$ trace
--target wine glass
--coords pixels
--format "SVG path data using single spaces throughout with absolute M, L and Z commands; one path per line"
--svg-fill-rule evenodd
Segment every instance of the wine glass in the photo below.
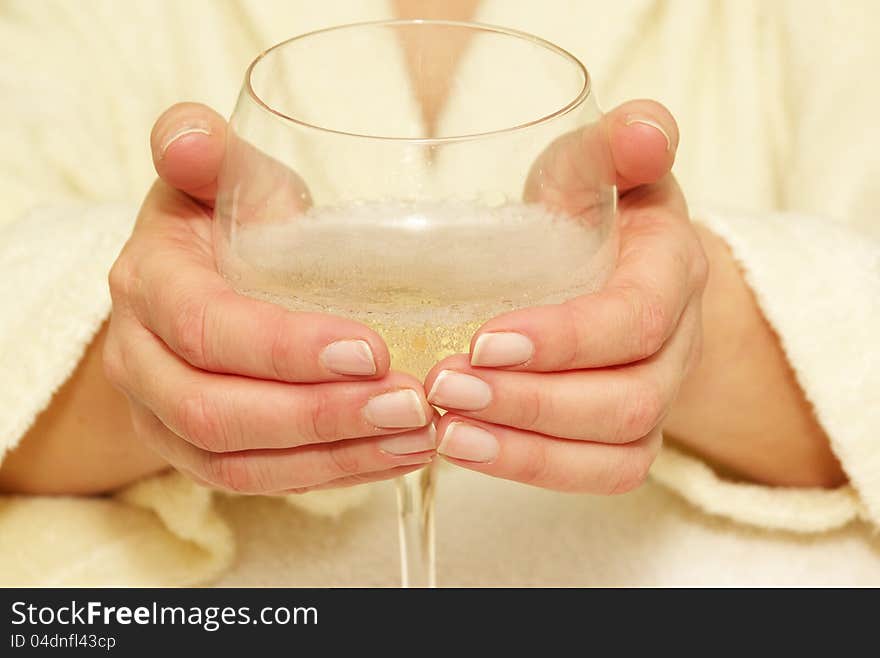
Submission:
M 616 253 L 616 189 L 601 116 L 584 66 L 566 51 L 538 37 L 500 27 L 453 21 L 395 20 L 332 27 L 290 39 L 265 51 L 251 64 L 231 120 L 215 209 L 214 237 L 218 268 L 238 291 L 297 310 L 328 312 L 356 319 L 376 329 L 389 346 L 392 367 L 423 378 L 433 364 L 450 354 L 468 352 L 472 335 L 487 319 L 514 308 L 558 302 L 599 288 L 614 265 Z M 426 468 L 398 479 L 402 586 L 434 586 L 433 469 Z

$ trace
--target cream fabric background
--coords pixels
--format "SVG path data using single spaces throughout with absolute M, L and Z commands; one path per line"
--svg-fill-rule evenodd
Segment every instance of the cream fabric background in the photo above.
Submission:
M 631 97 L 657 97 L 677 115 L 684 136 L 675 169 L 697 214 L 731 243 L 855 486 L 836 491 L 778 490 L 720 481 L 703 465 L 667 449 L 651 473 L 706 512 L 727 516 L 763 529 L 717 520 L 683 504 L 656 484 L 615 499 L 562 496 L 445 469 L 440 502 L 441 584 L 595 584 L 880 583 L 877 549 L 857 518 L 880 520 L 878 334 L 880 169 L 880 126 L 871 115 L 880 94 L 868 81 L 880 53 L 870 31 L 880 14 L 870 2 L 815 3 L 807 13 L 800 1 L 586 0 L 533 3 L 486 0 L 478 19 L 528 30 L 560 43 L 586 62 L 605 108 Z M 11 448 L 70 372 L 109 308 L 104 279 L 152 176 L 146 137 L 153 120 L 168 104 L 193 99 L 229 112 L 248 61 L 261 49 L 293 34 L 336 23 L 388 17 L 386 2 L 164 2 L 8 2 L 0 8 L 0 131 L 0 272 L 0 450 Z M 171 475 L 137 485 L 114 500 L 0 499 L 0 584 L 190 584 L 226 574 L 224 582 L 238 584 L 395 584 L 393 524 L 387 485 L 357 511 L 342 513 L 368 494 L 363 488 L 295 499 L 298 510 L 273 500 L 220 498 Z M 311 509 L 337 521 L 309 519 L 299 509 Z

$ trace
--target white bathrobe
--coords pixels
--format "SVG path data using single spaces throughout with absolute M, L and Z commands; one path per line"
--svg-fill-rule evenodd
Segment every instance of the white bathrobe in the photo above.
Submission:
M 639 96 L 664 102 L 679 120 L 682 138 L 675 169 L 697 218 L 728 240 L 849 478 L 850 485 L 834 490 L 781 489 L 724 481 L 704 464 L 666 447 L 652 470 L 652 483 L 619 498 L 560 495 L 447 468 L 441 472 L 438 517 L 439 583 L 453 585 L 880 584 L 880 548 L 871 529 L 880 523 L 880 125 L 877 119 L 880 8 L 869 0 L 618 0 L 484 1 L 476 20 L 530 31 L 564 46 L 585 61 L 603 107 Z M 15 445 L 72 371 L 109 310 L 106 276 L 153 176 L 147 139 L 151 123 L 166 106 L 183 99 L 205 102 L 224 113 L 231 111 L 246 65 L 261 49 L 290 36 L 332 24 L 386 18 L 393 12 L 385 0 L 306 2 L 142 0 L 122 3 L 8 0 L 0 8 L 0 458 Z M 224 497 L 170 474 L 144 481 L 108 500 L 0 497 L 0 585 L 194 584 L 391 585 L 397 583 L 393 507 L 388 485 L 294 497 L 292 506 L 274 499 Z M 454 95 L 445 112 L 458 112 Z

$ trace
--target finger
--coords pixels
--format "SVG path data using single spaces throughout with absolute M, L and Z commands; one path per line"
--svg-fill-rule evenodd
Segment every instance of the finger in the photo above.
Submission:
M 268 495 L 287 495 L 307 493 L 313 491 L 342 488 L 378 482 L 397 478 L 423 468 L 431 463 L 436 455 L 430 455 L 431 459 L 425 462 L 419 460 L 416 464 L 393 467 L 387 470 L 370 473 L 365 473 L 342 477 L 322 484 L 276 492 L 264 492 Z M 146 423 L 154 424 L 163 431 L 162 422 L 140 404 L 136 404 L 132 409 L 132 417 L 141 419 L 136 423 L 143 429 Z M 214 485 L 193 472 L 178 466 L 174 468 L 199 485 L 214 489 Z M 139 434 L 144 435 L 139 430 Z
M 608 445 L 566 440 L 508 427 L 477 421 L 449 413 L 441 419 L 438 434 L 442 437 L 437 453 L 455 465 L 492 476 L 559 491 L 598 494 L 617 494 L 631 491 L 643 483 L 662 442 L 660 430 L 656 429 L 643 439 L 622 445 Z
M 557 437 L 607 443 L 623 443 L 638 440 L 660 424 L 676 396 L 680 382 L 690 365 L 693 342 L 699 334 L 696 330 L 699 309 L 689 310 L 680 327 L 664 348 L 653 357 L 627 367 L 609 368 L 552 373 L 517 372 L 470 367 L 465 354 L 451 357 L 436 365 L 427 378 L 428 401 L 441 408 L 478 419 Z
M 228 373 L 287 382 L 316 382 L 358 378 L 382 377 L 388 371 L 390 357 L 383 340 L 373 331 L 357 322 L 328 314 L 289 311 L 276 305 L 242 296 L 224 286 L 220 286 L 209 276 L 200 281 L 192 274 L 187 286 L 170 287 L 171 272 L 166 271 L 146 290 L 136 309 L 143 324 L 153 330 L 179 356 L 196 367 L 218 373 Z
M 525 185 L 524 198 L 526 202 L 542 203 L 566 215 L 575 216 L 588 223 L 593 221 L 596 207 L 601 208 L 604 201 L 601 190 L 615 184 L 619 192 L 626 192 L 637 186 L 659 181 L 672 169 L 679 138 L 675 120 L 666 108 L 654 101 L 638 100 L 626 103 L 607 114 L 602 122 L 590 124 L 557 139 L 539 155 L 531 169 Z
M 237 134 L 231 127 L 227 134 L 226 150 L 223 173 L 223 190 L 226 194 L 217 197 L 218 216 L 225 217 L 235 224 L 237 230 L 261 224 L 288 223 L 312 206 L 312 198 L 307 183 L 297 172 Z
M 212 204 L 217 190 L 217 179 L 225 152 L 226 120 L 208 106 L 196 103 L 179 103 L 166 110 L 155 122 L 150 139 L 154 165 L 158 174 L 166 183 L 205 203 Z
M 623 104 L 607 114 L 605 118 L 610 149 L 616 173 L 616 182 L 619 192 L 625 192 L 637 186 L 659 181 L 671 170 L 679 142 L 679 132 L 675 119 L 663 105 L 651 100 L 635 100 Z
M 491 319 L 478 330 L 471 343 L 471 364 L 484 367 L 506 367 L 535 371 L 558 371 L 598 367 L 629 363 L 649 357 L 660 349 L 676 327 L 682 312 L 693 296 L 705 284 L 707 265 L 702 250 L 689 224 L 683 222 L 677 211 L 653 205 L 651 201 L 640 196 L 634 203 L 651 204 L 643 217 L 636 219 L 622 233 L 617 267 L 606 285 L 598 292 L 577 297 L 561 304 L 540 306 L 516 310 Z
M 382 471 L 374 473 L 368 473 L 345 477 L 310 487 L 289 490 L 280 493 L 281 495 L 300 494 L 323 490 L 342 488 L 383 481 L 400 477 L 407 474 L 426 467 L 430 462 L 423 464 L 417 464 L 397 467 L 386 471 Z
M 115 302 L 129 307 L 141 323 L 162 339 L 175 353 L 192 365 L 205 370 L 290 382 L 312 382 L 383 376 L 388 370 L 390 359 L 385 343 L 376 332 L 355 321 L 327 314 L 289 311 L 278 305 L 246 297 L 235 292 L 206 260 L 203 253 L 181 247 L 176 239 L 165 240 L 162 236 L 141 238 L 137 246 L 128 246 L 110 273 L 110 288 Z M 144 213 L 149 214 L 156 200 L 152 199 L 145 203 Z M 147 226 L 140 230 L 150 234 L 156 227 Z
M 371 473 L 378 473 L 404 466 L 428 464 L 433 458 L 434 451 L 397 455 L 382 450 L 377 439 L 356 439 L 321 445 L 279 450 L 254 450 L 226 453 L 213 453 L 202 450 L 181 439 L 143 406 L 137 404 L 133 416 L 139 433 L 157 453 L 174 466 L 198 481 L 220 489 L 247 494 L 263 494 L 315 487 L 331 481 Z
M 128 393 L 152 410 L 174 433 L 197 447 L 212 452 L 231 452 L 249 449 L 275 449 L 386 434 L 426 426 L 433 418 L 433 411 L 426 401 L 420 383 L 411 376 L 392 372 L 382 379 L 363 382 L 341 382 L 316 385 L 291 384 L 209 373 L 193 368 L 177 358 L 157 339 L 144 329 L 133 327 L 126 331 L 127 341 L 118 347 L 125 367 Z M 412 442 L 405 438 L 388 438 L 388 451 L 412 451 Z M 417 451 L 431 449 L 434 445 L 426 434 Z

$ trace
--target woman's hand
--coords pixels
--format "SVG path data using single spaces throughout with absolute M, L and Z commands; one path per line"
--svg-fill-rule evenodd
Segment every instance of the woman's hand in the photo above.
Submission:
M 132 235 L 109 275 L 114 306 L 104 352 L 106 376 L 128 396 L 136 432 L 169 463 L 198 481 L 241 493 L 275 493 L 341 486 L 393 477 L 424 466 L 434 456 L 433 412 L 417 379 L 389 370 L 389 355 L 383 340 L 369 328 L 351 320 L 323 314 L 294 312 L 237 294 L 216 271 L 211 239 L 211 206 L 225 146 L 225 121 L 205 106 L 183 104 L 172 107 L 157 121 L 151 138 L 154 161 L 160 178 L 146 197 Z
M 559 304 L 514 311 L 492 319 L 482 326 L 472 341 L 470 355 L 455 355 L 436 365 L 425 379 L 429 402 L 449 411 L 437 425 L 442 440 L 437 451 L 454 464 L 488 474 L 556 490 L 613 494 L 630 490 L 642 483 L 661 445 L 661 427 L 685 376 L 698 360 L 701 341 L 701 295 L 707 279 L 707 261 L 689 217 L 685 201 L 670 172 L 678 141 L 677 125 L 666 109 L 651 101 L 634 101 L 621 106 L 607 116 L 605 136 L 616 168 L 620 202 L 620 247 L 616 269 L 602 290 Z M 558 186 L 552 192 L 555 199 L 572 199 L 585 190 L 577 177 L 580 139 L 561 139 L 551 147 L 545 161 L 565 164 L 566 172 L 551 176 Z

